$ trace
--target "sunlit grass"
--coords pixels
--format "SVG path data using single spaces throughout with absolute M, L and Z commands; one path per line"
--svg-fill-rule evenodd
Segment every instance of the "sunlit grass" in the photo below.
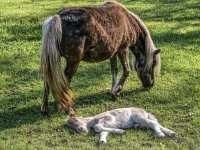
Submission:
M 144 21 L 150 30 L 156 45 L 161 49 L 162 63 L 161 75 L 157 82 L 156 86 L 149 91 L 140 92 L 141 84 L 135 73 L 131 74 L 125 86 L 121 96 L 115 102 L 111 97 L 109 90 L 111 86 L 111 77 L 109 60 L 98 64 L 91 64 L 82 62 L 76 74 L 73 79 L 71 86 L 77 97 L 76 106 L 78 115 L 87 116 L 93 115 L 114 108 L 134 106 L 143 107 L 157 116 L 161 123 L 177 132 L 177 137 L 173 139 L 164 139 L 162 140 L 154 138 L 151 131 L 147 130 L 138 130 L 132 129 L 127 131 L 126 134 L 121 136 L 115 135 L 110 136 L 107 145 L 99 146 L 97 143 L 97 138 L 93 132 L 88 135 L 79 135 L 63 127 L 67 115 L 58 113 L 54 102 L 52 96 L 50 98 L 50 117 L 45 117 L 40 114 L 40 107 L 42 96 L 42 81 L 39 73 L 41 28 L 42 21 L 49 16 L 54 14 L 64 6 L 96 4 L 101 1 L 78 0 L 74 1 L 66 0 L 42 0 L 19 0 L 15 1 L 11 0 L 1 0 L 0 5 L 0 149 L 13 150 L 34 149 L 51 149 L 56 150 L 67 149 L 140 149 L 145 149 L 160 150 L 165 149 L 198 150 L 200 146 L 200 104 L 199 100 L 200 94 L 200 47 L 200 6 L 198 0 L 136 0 L 132 1 L 124 0 L 123 3 L 131 10 L 139 15 Z

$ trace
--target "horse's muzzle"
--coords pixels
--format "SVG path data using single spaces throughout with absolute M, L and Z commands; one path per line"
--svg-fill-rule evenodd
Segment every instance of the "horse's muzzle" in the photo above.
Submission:
M 151 82 L 144 82 L 146 83 L 142 83 L 144 88 L 152 88 L 154 86 L 154 82 L 149 83 Z

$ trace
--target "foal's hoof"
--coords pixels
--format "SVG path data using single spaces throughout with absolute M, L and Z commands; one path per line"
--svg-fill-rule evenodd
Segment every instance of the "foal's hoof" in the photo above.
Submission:
M 105 140 L 101 140 L 100 139 L 99 144 L 106 144 L 108 142 Z
M 176 133 L 174 131 L 170 130 L 169 130 L 167 134 L 166 132 L 167 136 L 171 137 L 175 137 L 176 135 Z
M 158 132 L 160 133 L 156 133 L 156 137 L 161 138 L 162 138 L 166 137 L 164 133 L 162 132 Z

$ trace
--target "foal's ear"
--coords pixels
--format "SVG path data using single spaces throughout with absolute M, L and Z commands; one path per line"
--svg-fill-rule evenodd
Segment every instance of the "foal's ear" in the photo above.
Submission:
M 69 117 L 71 118 L 76 117 L 74 109 L 70 107 L 69 110 Z
M 154 56 L 155 55 L 159 54 L 161 50 L 159 49 L 157 49 L 153 51 Z

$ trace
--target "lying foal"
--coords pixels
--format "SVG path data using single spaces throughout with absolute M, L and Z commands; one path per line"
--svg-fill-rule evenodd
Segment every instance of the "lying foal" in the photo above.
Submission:
M 100 143 L 106 143 L 107 141 L 106 139 L 109 133 L 114 133 L 121 134 L 125 132 L 124 128 L 125 129 L 130 128 L 149 128 L 153 130 L 154 130 L 156 136 L 160 138 L 167 136 L 174 136 L 175 134 L 176 133 L 171 130 L 166 128 L 159 124 L 157 120 L 152 114 L 145 111 L 143 109 L 131 107 L 132 108 L 124 108 L 116 109 L 99 114 L 93 117 L 81 118 L 83 117 L 76 117 L 75 115 L 71 114 L 69 119 L 67 122 L 67 126 L 78 132 L 78 133 L 83 132 L 87 132 L 92 128 L 100 135 L 99 138 Z

